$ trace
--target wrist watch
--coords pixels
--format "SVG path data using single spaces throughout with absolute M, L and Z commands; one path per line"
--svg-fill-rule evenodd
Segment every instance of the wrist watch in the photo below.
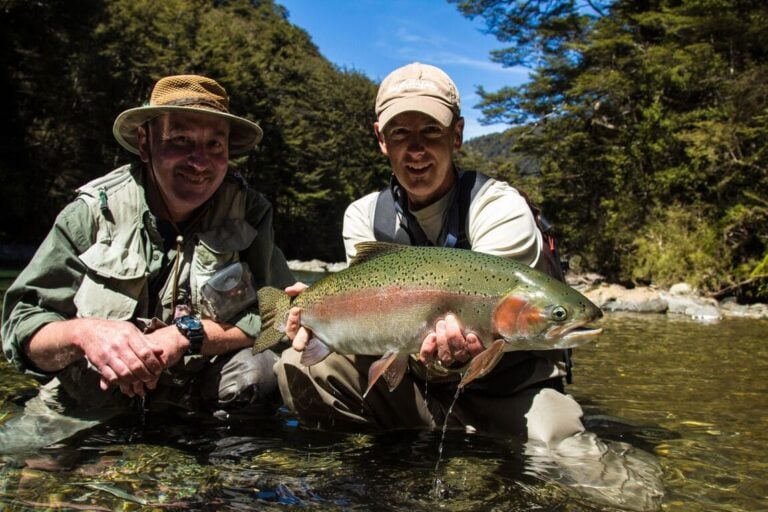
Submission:
M 191 315 L 185 315 L 175 319 L 175 323 L 180 332 L 189 340 L 189 347 L 187 350 L 187 355 L 196 355 L 201 353 L 202 346 L 205 335 L 202 322 L 197 316 Z

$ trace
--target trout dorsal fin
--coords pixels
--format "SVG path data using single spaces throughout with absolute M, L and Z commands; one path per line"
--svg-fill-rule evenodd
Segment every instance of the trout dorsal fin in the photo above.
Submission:
M 399 244 L 386 242 L 372 241 L 368 241 L 355 244 L 356 256 L 350 260 L 349 266 L 361 263 L 380 256 L 396 252 L 403 250 L 406 246 Z

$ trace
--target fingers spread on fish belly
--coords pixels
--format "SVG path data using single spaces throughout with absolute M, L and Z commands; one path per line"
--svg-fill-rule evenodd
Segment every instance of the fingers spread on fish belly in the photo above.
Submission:
M 467 343 L 466 348 L 470 358 L 475 356 L 481 353 L 485 348 L 479 337 L 476 333 L 470 331 L 466 333 L 466 341 Z
M 448 356 L 447 360 L 444 358 L 440 358 L 444 364 L 450 365 L 454 362 L 458 362 L 463 363 L 470 359 L 470 355 L 467 344 L 468 342 L 464 335 L 462 326 L 459 319 L 453 314 L 447 314 L 442 326 L 444 337 L 446 341 Z M 438 334 L 438 340 L 440 340 L 440 334 Z
M 419 359 L 422 363 L 426 364 L 430 364 L 434 361 L 437 350 L 437 335 L 433 332 L 429 333 L 423 342 L 419 354 Z

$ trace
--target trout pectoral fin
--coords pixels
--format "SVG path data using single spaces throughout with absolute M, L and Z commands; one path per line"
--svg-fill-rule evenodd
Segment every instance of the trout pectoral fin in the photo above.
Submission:
M 462 388 L 476 379 L 487 375 L 498 363 L 504 352 L 503 350 L 506 342 L 502 339 L 498 339 L 493 342 L 491 346 L 473 358 L 458 387 Z
M 331 351 L 326 344 L 316 337 L 312 337 L 307 343 L 302 353 L 300 361 L 305 366 L 311 366 L 320 362 L 326 358 L 331 352 Z
M 382 358 L 372 363 L 369 369 L 368 380 L 368 386 L 363 396 L 364 398 L 372 388 L 379 378 L 383 377 L 387 384 L 390 392 L 394 390 L 401 382 L 406 371 L 409 357 L 407 353 L 387 352 Z

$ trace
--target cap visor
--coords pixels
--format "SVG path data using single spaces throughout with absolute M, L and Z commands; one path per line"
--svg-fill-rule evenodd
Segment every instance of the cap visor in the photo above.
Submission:
M 448 127 L 453 120 L 454 114 L 452 110 L 440 101 L 429 97 L 419 96 L 421 97 L 403 98 L 397 100 L 380 112 L 378 119 L 380 130 L 384 127 L 396 116 L 404 112 L 420 112 L 433 118 L 443 126 Z

